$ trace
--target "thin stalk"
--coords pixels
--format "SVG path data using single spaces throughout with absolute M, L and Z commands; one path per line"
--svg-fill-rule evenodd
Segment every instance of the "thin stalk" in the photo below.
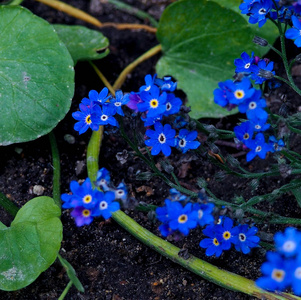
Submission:
M 138 65 L 148 59 L 157 54 L 161 51 L 162 48 L 160 44 L 152 48 L 139 57 L 133 62 L 126 67 L 121 73 L 115 82 L 113 86 L 113 89 L 116 90 L 120 88 L 126 79 L 127 75 L 133 71 Z
M 60 160 L 59 153 L 55 136 L 53 132 L 50 132 L 48 136 L 50 141 L 52 154 L 53 177 L 53 198 L 54 202 L 59 206 L 57 207 L 61 207 L 60 188 Z
M 103 83 L 109 90 L 112 95 L 115 96 L 115 91 L 111 84 L 109 82 L 106 78 L 102 73 L 92 61 L 89 61 L 90 64 L 93 68 L 96 73 L 99 77 L 100 79 Z
M 11 215 L 15 217 L 19 209 L 12 201 L 7 198 L 4 194 L 0 192 L 0 206 L 1 206 Z
M 120 210 L 113 213 L 112 218 L 121 226 L 140 241 L 159 253 L 198 275 L 207 280 L 227 289 L 243 293 L 257 297 L 259 299 L 266 299 L 273 300 L 278 299 L 285 300 L 287 294 L 282 293 L 278 294 L 270 293 L 256 287 L 254 282 L 241 276 L 235 274 L 218 268 L 206 262 L 191 255 L 187 260 L 179 256 L 180 249 L 153 234 L 137 223 L 131 218 L 121 211 Z M 94 170 L 98 169 L 99 143 L 99 139 L 100 129 L 98 133 L 93 133 L 88 146 L 87 155 L 88 158 L 94 158 L 87 162 L 88 174 L 93 174 L 90 178 L 92 182 L 96 180 L 96 175 Z M 301 299 L 293 295 L 288 295 L 293 299 Z
M 97 27 L 101 27 L 102 23 L 98 20 L 92 16 L 83 11 L 65 3 L 60 1 L 54 0 L 35 0 L 49 6 L 59 11 L 61 11 L 73 17 L 84 21 L 93 25 Z
M 61 295 L 58 299 L 59 300 L 63 300 L 72 286 L 72 282 L 70 280 L 69 282 Z
M 107 23 L 102 23 L 102 25 L 98 27 L 100 28 L 109 27 L 113 27 L 119 30 L 144 30 L 150 33 L 151 33 L 155 34 L 157 31 L 157 29 L 153 27 L 143 24 L 122 23 L 105 22 Z
M 114 5 L 119 9 L 125 11 L 130 14 L 135 16 L 143 20 L 146 19 L 148 19 L 151 24 L 156 27 L 158 27 L 158 21 L 152 17 L 152 16 L 145 12 L 125 3 L 121 1 L 115 0 L 108 0 L 106 1 Z

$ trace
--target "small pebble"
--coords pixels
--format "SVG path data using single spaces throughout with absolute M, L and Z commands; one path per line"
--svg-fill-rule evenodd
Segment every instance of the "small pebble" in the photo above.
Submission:
M 75 142 L 75 137 L 69 134 L 65 134 L 67 135 L 64 135 L 64 139 L 66 142 L 70 144 L 74 144 Z
M 33 194 L 40 196 L 41 195 L 44 193 L 44 187 L 40 185 L 35 185 L 33 188 Z

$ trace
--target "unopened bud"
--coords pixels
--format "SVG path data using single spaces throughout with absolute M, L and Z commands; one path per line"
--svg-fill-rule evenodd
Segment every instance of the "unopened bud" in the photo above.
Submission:
M 259 76 L 264 78 L 267 79 L 272 79 L 274 76 L 274 74 L 270 71 L 262 69 L 260 69 L 258 73 Z
M 301 54 L 298 54 L 295 58 L 296 63 L 297 62 L 301 62 Z
M 268 45 L 268 41 L 260 37 L 256 36 L 255 36 L 253 40 L 254 43 L 260 46 L 265 47 Z

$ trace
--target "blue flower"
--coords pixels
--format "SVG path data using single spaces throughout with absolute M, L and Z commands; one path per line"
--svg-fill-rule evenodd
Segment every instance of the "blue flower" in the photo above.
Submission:
M 276 136 L 270 136 L 268 141 L 271 147 L 271 152 L 276 152 L 280 151 L 284 148 L 285 144 L 283 140 L 282 139 L 278 140 L 274 137 Z
M 203 232 L 208 238 L 203 239 L 199 244 L 199 246 L 203 248 L 207 248 L 205 253 L 207 256 L 211 256 L 215 254 L 216 257 L 218 257 L 222 254 L 223 250 L 224 250 L 221 242 L 217 237 L 216 230 L 220 225 L 208 225 L 203 231 Z
M 76 225 L 79 227 L 85 225 L 89 225 L 93 220 L 93 218 L 91 214 L 91 210 L 83 207 L 78 206 L 80 207 L 76 207 L 71 213 L 71 215 L 74 219 L 75 218 Z
M 72 113 L 72 117 L 79 122 L 75 123 L 74 128 L 77 131 L 81 134 L 85 132 L 90 128 L 95 131 L 97 131 L 99 127 L 99 125 L 97 122 L 97 113 L 94 106 L 92 105 L 87 106 L 83 103 L 80 103 L 79 107 L 80 109 L 80 113 L 79 111 L 75 112 Z M 91 100 L 90 103 L 91 105 Z
M 172 127 L 168 124 L 164 125 L 164 128 L 163 125 L 159 122 L 154 123 L 155 131 L 153 130 L 146 130 L 146 135 L 151 138 L 147 140 L 146 139 L 145 144 L 152 147 L 151 153 L 152 155 L 156 155 L 160 153 L 162 151 L 165 156 L 169 156 L 171 153 L 171 148 L 169 147 L 174 147 L 176 146 L 175 135 L 175 130 L 171 128 Z
M 169 227 L 173 230 L 178 230 L 185 235 L 188 235 L 190 229 L 196 228 L 197 224 L 197 212 L 193 210 L 192 209 L 192 204 L 190 203 L 186 204 L 184 208 L 181 203 L 177 202 L 172 202 L 172 208 L 168 212 L 170 220 L 169 223 Z
M 247 121 L 242 123 L 238 126 L 235 126 L 234 129 L 235 134 L 238 140 L 239 140 L 245 144 L 246 144 L 247 141 L 252 139 L 254 132 L 253 127 L 250 121 Z
M 117 186 L 117 188 L 118 189 L 114 190 L 116 200 L 117 199 L 121 199 L 119 200 L 125 201 L 127 199 L 128 193 L 126 185 L 122 182 Z
M 260 76 L 259 73 L 260 70 L 270 71 L 273 75 L 275 75 L 275 71 L 273 71 L 274 66 L 274 62 L 272 62 L 272 61 L 268 63 L 263 59 L 256 64 L 258 65 L 252 65 L 250 68 L 251 73 L 252 71 L 251 77 L 254 81 L 255 79 L 255 84 L 261 84 L 268 79 L 265 78 Z
M 253 129 L 257 132 L 261 132 L 265 131 L 270 128 L 270 124 L 266 123 L 267 119 L 263 118 L 259 118 L 256 116 L 253 118 L 252 118 L 250 122 Z
M 217 227 L 216 228 L 216 235 L 218 240 L 221 241 L 222 249 L 225 250 L 229 250 L 231 247 L 231 242 L 233 242 L 233 236 L 234 238 L 233 231 L 233 220 L 227 217 L 225 217 L 221 225 Z
M 230 80 L 228 80 L 224 82 L 219 82 L 218 84 L 219 88 L 215 89 L 213 93 L 214 95 L 214 102 L 219 105 L 223 107 L 225 107 L 229 105 L 229 100 L 227 97 L 227 90 L 228 92 L 227 84 L 233 82 Z
M 266 23 L 267 14 L 269 13 L 272 8 L 273 4 L 274 3 L 270 0 L 261 0 L 260 2 L 256 2 L 250 9 L 248 13 L 250 14 L 249 23 L 254 24 L 258 23 L 258 26 L 261 27 Z
M 122 105 L 124 105 L 128 103 L 130 101 L 129 94 L 123 95 L 123 92 L 120 90 L 119 90 L 115 92 L 115 98 L 111 99 L 110 102 L 111 103 L 113 104 L 116 110 L 116 113 L 122 116 L 124 116 L 124 114 L 122 110 Z
M 234 63 L 236 67 L 235 71 L 236 73 L 245 72 L 249 73 L 251 71 L 249 70 L 250 66 L 254 63 L 254 53 L 253 51 L 250 57 L 246 52 L 244 52 L 241 54 L 241 58 L 243 59 L 236 59 L 235 58 Z
M 290 275 L 291 265 L 289 261 L 283 259 L 280 253 L 268 252 L 266 256 L 268 261 L 263 264 L 261 268 L 262 274 L 263 272 L 263 276 L 256 281 L 256 285 L 264 289 L 273 291 L 278 290 L 283 291 L 291 282 Z
M 170 198 L 171 196 L 172 201 L 183 201 L 187 200 L 187 196 L 186 196 L 182 194 L 177 190 L 174 188 L 173 188 L 169 190 Z
M 292 286 L 294 294 L 298 295 L 299 297 L 301 294 L 301 255 L 298 255 L 296 259 L 292 262 L 291 271 L 292 269 Z
M 99 199 L 98 204 L 94 210 L 93 210 L 91 215 L 94 216 L 101 216 L 105 219 L 107 220 L 108 219 L 111 217 L 112 213 L 120 209 L 120 206 L 118 202 L 114 202 L 115 198 L 115 193 L 110 191 L 106 192 L 100 194 L 103 196 Z
M 279 232 L 274 235 L 275 244 L 276 248 L 279 253 L 284 255 L 286 257 L 292 257 L 299 253 L 300 252 L 301 242 L 301 233 L 296 230 L 295 228 L 290 227 L 286 229 L 284 233 Z
M 172 94 L 167 94 L 167 97 L 165 105 L 166 105 L 166 109 L 163 114 L 166 116 L 178 113 L 181 107 L 182 103 L 181 99 L 174 96 L 176 95 Z
M 96 90 L 91 90 L 89 93 L 89 99 L 87 98 L 83 98 L 82 102 L 85 104 L 89 103 L 89 101 L 93 101 L 96 104 L 102 104 L 104 103 L 112 97 L 111 95 L 108 95 L 108 88 L 104 87 L 99 94 Z
M 189 123 L 181 116 L 177 116 L 174 121 L 173 123 L 173 127 L 179 129 L 180 129 L 186 126 Z
M 172 81 L 170 76 L 166 76 L 162 78 L 164 79 L 155 78 L 155 84 L 159 86 L 161 90 L 161 91 L 165 91 L 172 92 L 177 88 L 177 83 Z
M 214 208 L 214 204 L 210 203 L 206 204 L 195 203 L 193 206 L 193 210 L 197 211 L 198 215 L 197 221 L 200 226 L 205 226 L 205 225 L 214 223 L 214 218 L 212 214 Z
M 160 90 L 158 87 L 154 86 L 149 92 L 144 91 L 140 93 L 140 97 L 143 102 L 137 104 L 137 107 L 140 112 L 148 111 L 147 113 L 147 117 L 151 117 L 150 118 L 158 116 L 166 111 L 166 104 L 167 96 L 166 92 L 163 92 L 160 96 Z
M 165 199 L 165 206 L 161 207 L 157 207 L 156 211 L 156 215 L 157 219 L 163 223 L 165 223 L 169 222 L 170 219 L 169 212 L 172 208 L 172 201 L 168 199 Z
M 251 248 L 257 247 L 259 243 L 260 239 L 259 237 L 254 234 L 256 234 L 258 230 L 256 227 L 251 227 L 250 230 L 248 225 L 239 225 L 233 229 L 233 236 L 234 234 L 233 242 L 237 251 L 241 251 L 245 254 L 249 253 Z
M 292 15 L 291 19 L 293 23 L 294 28 L 291 28 L 286 31 L 285 36 L 286 38 L 295 40 L 294 43 L 297 47 L 301 47 L 301 23 L 297 16 Z
M 116 112 L 114 106 L 112 105 L 106 104 L 102 106 L 102 108 L 99 106 L 96 107 L 95 110 L 99 116 L 97 121 L 98 125 L 110 125 L 118 127 L 119 125 L 117 121 L 113 116 Z
M 265 143 L 265 139 L 263 134 L 262 133 L 258 133 L 255 138 L 255 140 L 251 140 L 245 145 L 252 151 L 248 152 L 246 159 L 248 162 L 255 158 L 257 156 L 258 156 L 262 159 L 265 159 L 267 152 L 271 151 L 271 147 L 269 144 Z
M 242 14 L 249 14 L 251 9 L 254 4 L 255 3 L 261 1 L 259 0 L 244 0 L 243 3 L 240 4 L 239 9 L 240 9 Z
M 139 92 L 146 91 L 150 91 L 153 87 L 157 87 L 153 84 L 155 84 L 156 74 L 155 74 L 153 78 L 150 74 L 149 74 L 145 76 L 145 85 L 144 85 L 139 88 Z
M 89 209 L 95 207 L 101 194 L 102 193 L 94 189 L 93 188 L 92 184 L 89 178 L 88 178 L 81 184 L 83 185 L 79 185 L 76 181 L 72 181 L 70 184 L 70 189 L 72 193 L 72 195 L 67 194 L 63 194 L 62 193 L 61 198 L 65 203 L 61 206 L 64 208 L 78 207 L 78 206 Z
M 101 168 L 97 173 L 96 180 L 96 186 L 101 187 L 102 190 L 107 191 L 109 190 L 109 188 L 108 186 L 110 182 L 110 175 L 109 171 L 105 168 Z
M 184 153 L 191 149 L 197 149 L 200 145 L 201 143 L 197 141 L 194 141 L 197 137 L 198 134 L 197 131 L 193 131 L 189 132 L 189 131 L 185 129 L 181 129 L 178 136 L 177 141 L 177 145 L 180 150 Z
M 171 229 L 168 224 L 165 223 L 165 224 L 160 225 L 159 228 L 160 231 L 162 236 L 166 237 L 174 233 L 174 230 Z

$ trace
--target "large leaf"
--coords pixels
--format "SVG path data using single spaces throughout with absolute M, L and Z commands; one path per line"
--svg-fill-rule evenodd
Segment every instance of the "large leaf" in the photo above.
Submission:
M 108 39 L 101 33 L 97 31 L 89 29 L 85 27 L 81 26 L 57 25 L 53 25 L 56 31 L 60 38 L 64 43 L 69 51 L 74 61 L 74 65 L 78 60 L 95 60 L 100 59 L 108 55 L 109 51 L 108 47 L 109 43 Z
M 60 214 L 60 209 L 51 198 L 43 196 L 33 199 L 27 203 L 20 209 L 10 227 L 4 229 L 0 228 L 0 289 L 8 291 L 16 290 L 25 287 L 31 283 L 44 271 L 53 263 L 57 256 L 60 246 L 62 238 L 62 225 L 59 218 Z
M 69 110 L 74 90 L 74 76 L 73 61 L 66 47 L 59 38 L 51 25 L 44 20 L 34 15 L 25 8 L 12 6 L 0 6 L 0 34 L 1 38 L 0 49 L 0 129 L 0 145 L 5 145 L 32 140 L 51 131 Z
M 235 68 L 233 61 L 240 56 L 243 51 L 250 53 L 257 48 L 252 42 L 254 35 L 253 30 L 243 16 L 212 1 L 200 0 L 183 0 L 174 3 L 167 8 L 163 13 L 160 21 L 157 33 L 157 37 L 162 46 L 163 56 L 159 61 L 156 67 L 159 76 L 163 76 L 168 74 L 174 76 L 178 82 L 178 87 L 184 90 L 188 98 L 188 104 L 192 109 L 190 115 L 195 118 L 208 117 L 219 117 L 234 113 L 235 111 L 229 112 L 215 104 L 213 100 L 213 90 L 218 87 L 218 82 L 232 78 Z

